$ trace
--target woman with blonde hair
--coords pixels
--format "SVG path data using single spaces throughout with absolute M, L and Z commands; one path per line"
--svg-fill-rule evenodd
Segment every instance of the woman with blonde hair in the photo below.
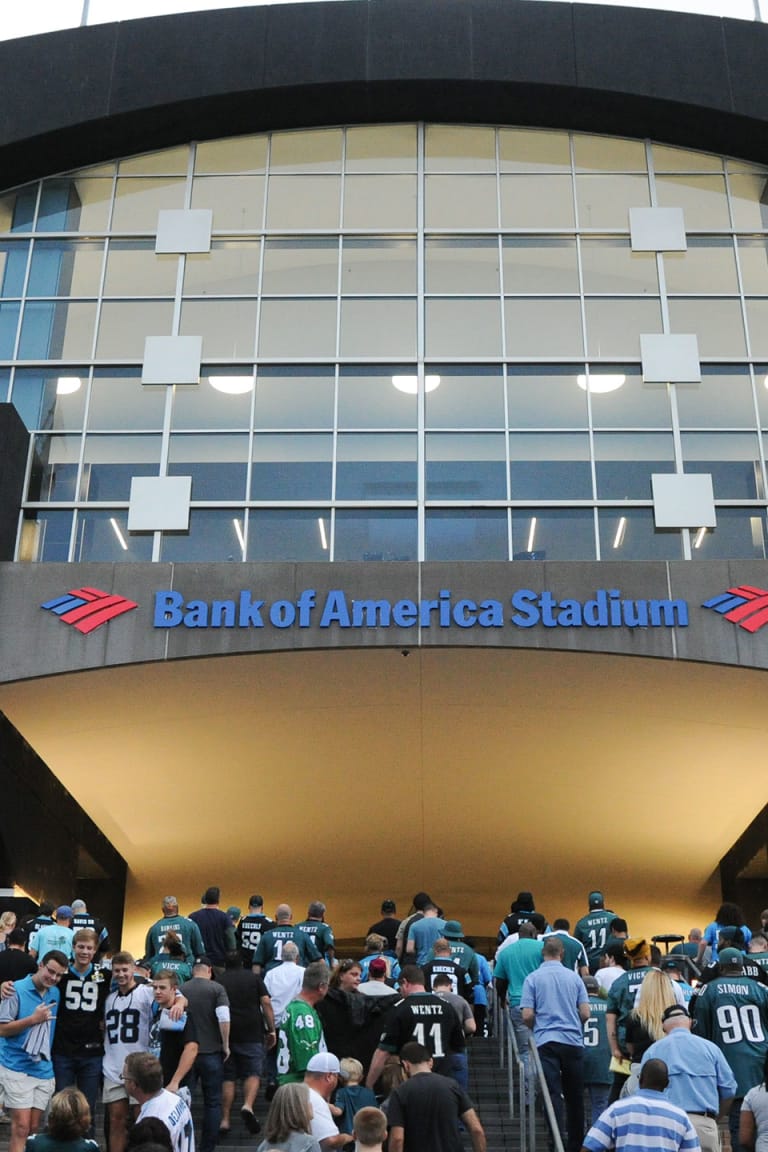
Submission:
M 655 1041 L 663 1038 L 662 1016 L 665 1009 L 677 1002 L 674 985 L 668 976 L 655 967 L 647 972 L 640 987 L 634 1007 L 628 1019 L 626 1027 L 626 1045 L 632 1064 L 631 1073 L 621 1092 L 622 1096 L 630 1095 L 638 1090 L 640 1065 L 644 1053 Z
M 17 925 L 17 918 L 14 912 L 9 910 L 4 912 L 0 916 L 0 951 L 5 950 L 7 946 L 7 938 Z
M 74 1087 L 68 1087 L 55 1094 L 50 1103 L 46 1130 L 28 1138 L 25 1147 L 25 1152 L 98 1152 L 99 1146 L 96 1141 L 85 1137 L 85 1133 L 89 1130 L 91 1123 L 90 1107 L 84 1094 Z
M 312 1112 L 308 1087 L 302 1083 L 289 1083 L 278 1088 L 271 1103 L 264 1127 L 264 1139 L 257 1148 L 257 1152 L 316 1152 L 321 1152 L 319 1144 L 311 1134 Z

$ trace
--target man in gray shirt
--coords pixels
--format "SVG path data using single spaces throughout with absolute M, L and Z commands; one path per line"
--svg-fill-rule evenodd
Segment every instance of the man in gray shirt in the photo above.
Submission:
M 188 1011 L 196 1030 L 199 1047 L 193 1070 L 194 1083 L 199 1081 L 203 1098 L 203 1121 L 201 1139 L 201 1152 L 213 1152 L 219 1136 L 224 1061 L 229 1057 L 230 1013 L 228 996 L 223 986 L 212 979 L 212 965 L 207 955 L 198 958 L 193 967 L 193 977 L 182 986 L 182 991 L 188 1002 Z

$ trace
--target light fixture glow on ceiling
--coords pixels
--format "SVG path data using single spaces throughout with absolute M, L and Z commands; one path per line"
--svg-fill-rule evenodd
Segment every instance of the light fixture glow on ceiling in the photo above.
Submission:
M 704 525 L 698 529 L 695 537 L 694 544 L 694 548 L 696 549 L 700 548 L 705 536 L 707 529 Z
M 392 375 L 392 382 L 395 388 L 402 392 L 409 394 L 416 394 L 418 389 L 418 377 L 415 375 Z M 441 383 L 441 376 L 429 374 L 425 376 L 425 393 L 433 392 Z
M 592 393 L 609 393 L 617 390 L 625 384 L 626 380 L 626 375 L 621 373 L 615 374 L 602 374 L 590 373 L 588 382 L 586 374 L 579 374 L 577 377 L 577 383 L 580 389 Z
M 323 550 L 328 550 L 328 544 L 324 520 L 322 517 L 318 517 L 318 524 L 321 542 L 321 546 Z
M 626 530 L 627 518 L 622 516 L 619 521 L 613 543 L 613 548 L 617 549 L 621 547 L 623 543 Z
M 246 549 L 244 536 L 241 524 L 239 518 L 234 518 L 233 521 L 235 530 L 241 550 L 244 559 Z
M 527 544 L 527 550 L 530 554 L 534 549 L 534 539 L 537 521 L 537 517 L 532 517 L 530 527 Z
M 110 523 L 123 550 L 128 550 L 128 546 L 126 541 L 115 518 L 111 516 Z
M 228 394 L 244 394 L 253 390 L 254 384 L 253 377 L 249 376 L 209 376 L 208 378 L 210 383 L 213 388 L 220 392 Z
M 57 378 L 56 395 L 65 395 L 72 394 L 78 391 L 82 385 L 82 381 L 80 377 L 70 376 L 61 376 Z

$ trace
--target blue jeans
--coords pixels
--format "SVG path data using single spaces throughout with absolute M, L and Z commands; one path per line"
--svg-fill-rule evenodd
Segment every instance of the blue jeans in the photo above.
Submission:
M 567 1152 L 580 1152 L 584 1136 L 583 1061 L 583 1048 L 557 1042 L 544 1042 L 538 1049 L 544 1075 L 553 1105 L 556 1120 Z M 567 1124 L 567 1141 L 565 1130 Z
M 742 1147 L 739 1141 L 739 1129 L 741 1105 L 743 1101 L 743 1097 L 737 1097 L 732 1100 L 731 1108 L 728 1115 L 728 1121 L 732 1152 L 743 1152 Z
M 102 1072 L 102 1053 L 85 1055 L 74 1055 L 54 1054 L 52 1058 L 56 1083 L 56 1091 L 58 1092 L 67 1087 L 77 1087 L 85 1096 L 88 1102 L 92 1119 L 91 1126 L 87 1135 L 94 1136 L 93 1120 L 100 1091 Z
M 466 1051 L 449 1054 L 442 1063 L 442 1067 L 441 1071 L 442 1075 L 452 1078 L 465 1093 L 468 1092 L 468 1084 L 469 1080 L 468 1071 L 468 1060 Z
M 587 1084 L 591 1108 L 591 1117 L 587 1126 L 593 1125 L 601 1114 L 608 1106 L 610 1091 L 610 1084 Z
M 221 1117 L 221 1093 L 223 1081 L 223 1053 L 199 1053 L 193 1067 L 193 1078 L 195 1085 L 200 1084 L 203 1101 L 203 1110 L 200 1152 L 213 1152 L 218 1140 Z

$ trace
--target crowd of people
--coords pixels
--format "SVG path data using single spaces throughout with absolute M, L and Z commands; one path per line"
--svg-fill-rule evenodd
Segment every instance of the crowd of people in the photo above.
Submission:
M 399 919 L 394 901 L 383 900 L 379 920 L 369 926 L 357 958 L 339 958 L 324 903 L 312 900 L 301 922 L 284 902 L 269 917 L 260 894 L 251 896 L 247 910 L 221 907 L 219 888 L 210 887 L 197 910 L 183 916 L 174 897 L 163 898 L 160 918 L 147 928 L 143 957 L 111 949 L 108 932 L 80 900 L 57 908 L 47 905 L 21 926 L 9 912 L 0 915 L 0 1100 L 10 1125 L 8 1152 L 86 1152 L 98 1147 L 94 1125 L 97 1103 L 103 1103 L 107 1152 L 152 1145 L 152 1152 L 210 1152 L 227 1139 L 238 1116 L 241 1130 L 260 1140 L 256 1152 L 386 1148 L 391 1152 L 460 1152 L 468 1139 L 474 1152 L 486 1150 L 484 1127 L 468 1094 L 471 1039 L 490 1035 L 489 995 L 494 996 L 519 1053 L 526 1099 L 533 1108 L 538 1091 L 533 1068 L 540 1061 L 551 1118 L 567 1152 L 652 1149 L 720 1152 L 720 1120 L 727 1116 L 732 1152 L 768 1152 L 768 909 L 752 931 L 738 906 L 723 903 L 708 927 L 677 938 L 631 936 L 626 920 L 605 908 L 602 892 L 589 893 L 586 913 L 572 927 L 566 918 L 545 919 L 529 892 L 520 892 L 499 927 L 494 955 L 483 955 L 425 891 L 415 894 L 408 916 Z M 269 1108 L 263 1126 L 255 1111 L 262 1085 Z M 201 1108 L 197 1133 L 192 1117 L 193 1092 Z

